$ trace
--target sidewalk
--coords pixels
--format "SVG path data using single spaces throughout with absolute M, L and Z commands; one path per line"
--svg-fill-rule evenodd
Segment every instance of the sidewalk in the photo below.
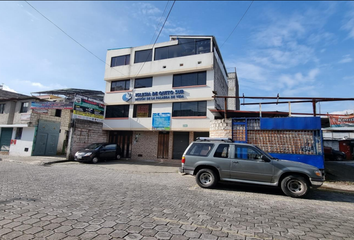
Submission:
M 0 161 L 20 162 L 23 163 L 37 165 L 45 165 L 63 162 L 68 162 L 72 160 L 66 160 L 66 156 L 30 156 L 28 157 L 18 156 L 0 155 Z M 180 167 L 180 161 L 172 160 L 161 159 L 157 160 L 148 160 L 144 159 L 134 160 L 126 160 L 122 160 L 105 162 L 108 164 L 115 164 L 124 165 L 128 164 L 130 165 L 134 164 L 141 165 L 153 165 L 161 167 Z M 342 181 L 339 179 L 332 181 L 327 181 L 318 189 L 324 190 L 340 192 L 345 193 L 350 193 L 354 194 L 354 182 L 350 181 Z M 352 168 L 354 176 L 354 167 L 348 167 L 347 165 L 346 169 L 348 172 L 348 168 Z

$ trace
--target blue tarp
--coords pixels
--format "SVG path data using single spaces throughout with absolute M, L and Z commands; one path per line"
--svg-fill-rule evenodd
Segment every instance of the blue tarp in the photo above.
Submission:
M 260 129 L 263 130 L 320 130 L 321 128 L 321 121 L 320 117 L 288 117 L 284 118 L 260 118 Z

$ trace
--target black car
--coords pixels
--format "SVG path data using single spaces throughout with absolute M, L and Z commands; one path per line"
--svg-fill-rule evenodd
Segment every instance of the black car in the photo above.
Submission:
M 117 160 L 121 159 L 121 151 L 120 147 L 116 144 L 108 143 L 93 143 L 83 149 L 80 150 L 75 153 L 74 159 L 79 162 L 89 162 L 96 163 L 101 160 L 117 159 Z
M 327 160 L 342 161 L 347 159 L 347 157 L 345 153 L 341 151 L 335 150 L 330 147 L 324 147 L 324 149 L 325 159 Z

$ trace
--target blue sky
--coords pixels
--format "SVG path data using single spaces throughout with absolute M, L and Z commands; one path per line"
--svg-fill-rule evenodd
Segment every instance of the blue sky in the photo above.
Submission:
M 330 2 L 326 1 L 304 2 L 293 1 L 254 2 L 246 15 L 231 37 L 225 41 L 251 2 L 229 1 L 222 2 L 206 1 L 177 1 L 158 41 L 164 42 L 169 40 L 169 35 L 181 34 L 194 35 L 214 35 L 219 45 L 226 67 L 231 70 L 237 68 L 241 95 L 250 96 L 279 96 L 324 97 L 354 97 L 354 2 Z M 0 83 L 5 83 L 5 88 L 24 94 L 41 91 L 65 88 L 80 88 L 104 91 L 104 64 L 60 31 L 25 2 L 0 1 Z M 73 38 L 101 59 L 105 60 L 107 49 L 147 45 L 153 43 L 173 1 L 137 2 L 54 1 L 50 2 L 35 1 L 30 3 Z M 316 106 L 322 113 L 340 111 L 354 111 L 354 101 L 322 103 Z M 312 104 L 292 104 L 292 112 L 312 112 Z M 288 105 L 264 105 L 261 110 L 288 110 Z M 241 110 L 258 110 L 258 106 L 241 106 Z

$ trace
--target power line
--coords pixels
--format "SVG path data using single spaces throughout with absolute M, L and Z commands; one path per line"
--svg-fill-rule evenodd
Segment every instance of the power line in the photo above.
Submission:
M 221 48 L 227 41 L 233 33 L 240 23 L 250 8 L 254 1 L 255 0 L 253 0 L 248 7 L 241 18 L 236 25 L 232 31 L 224 42 L 220 47 Z
M 151 49 L 153 50 L 154 47 L 164 27 L 166 23 L 173 8 L 176 1 L 177 0 L 174 0 L 174 1 L 165 20 L 156 39 Z M 151 54 L 149 54 L 146 60 L 143 64 L 138 72 L 135 77 L 138 76 L 143 67 L 144 67 L 145 63 L 148 59 L 150 55 Z
M 37 12 L 43 17 L 51 23 L 56 27 L 68 37 L 78 44 L 80 46 L 91 54 L 99 60 L 103 62 L 106 65 L 110 67 L 109 63 L 108 65 L 107 63 L 92 52 L 80 43 L 68 34 L 62 29 L 52 21 L 43 14 L 33 6 L 27 1 L 24 1 Z M 126 75 L 114 68 L 113 69 L 122 74 L 124 75 Z
M 169 1 L 167 1 L 165 8 L 158 22 L 158 24 L 159 26 L 160 21 L 161 23 L 162 18 L 164 15 L 166 11 L 167 7 L 169 3 Z M 154 33 L 151 40 L 150 39 L 150 44 L 151 44 L 154 38 L 155 33 Z M 157 27 L 158 30 L 158 26 Z M 156 30 L 155 32 L 157 32 Z

